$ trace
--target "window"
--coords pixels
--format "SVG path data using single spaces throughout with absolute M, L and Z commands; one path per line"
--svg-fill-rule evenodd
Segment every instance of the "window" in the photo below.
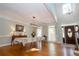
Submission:
M 72 5 L 70 4 L 63 4 L 62 9 L 63 7 L 63 14 L 71 14 L 73 10 L 72 9 Z
M 37 27 L 37 37 L 41 37 L 42 35 L 42 27 Z

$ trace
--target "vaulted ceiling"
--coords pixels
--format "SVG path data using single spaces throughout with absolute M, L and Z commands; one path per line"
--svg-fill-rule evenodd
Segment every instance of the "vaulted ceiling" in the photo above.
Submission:
M 17 21 L 25 23 L 30 23 L 43 24 L 54 24 L 55 22 L 55 20 L 53 14 L 51 14 L 47 7 L 46 8 L 45 4 L 41 3 L 0 3 L 0 17 L 4 17 L 9 19 L 10 20 Z M 33 18 L 34 17 L 36 18 Z

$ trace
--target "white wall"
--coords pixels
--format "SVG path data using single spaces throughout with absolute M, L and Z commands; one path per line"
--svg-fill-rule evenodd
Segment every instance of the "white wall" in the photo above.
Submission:
M 71 15 L 63 14 L 62 5 L 64 4 L 56 4 L 56 13 L 57 17 L 56 30 L 56 34 L 58 41 L 62 42 L 63 41 L 62 36 L 62 30 L 61 25 L 62 25 L 66 24 L 64 25 L 69 24 L 78 24 L 79 22 L 79 18 L 78 13 L 79 15 L 79 9 L 78 11 L 79 7 L 78 6 L 79 4 L 73 4 L 73 10 L 74 10 L 72 14 Z
M 11 21 L 4 17 L 0 17 L 0 45 L 2 45 L 9 44 L 11 41 L 11 35 L 10 34 L 12 31 L 11 27 L 15 28 L 16 24 L 19 24 L 24 26 L 26 30 L 25 34 L 29 37 L 31 37 L 30 33 L 31 34 L 32 33 L 32 29 L 30 28 L 32 28 L 29 24 L 25 24 L 13 21 Z M 27 22 L 26 21 L 26 23 L 27 23 Z

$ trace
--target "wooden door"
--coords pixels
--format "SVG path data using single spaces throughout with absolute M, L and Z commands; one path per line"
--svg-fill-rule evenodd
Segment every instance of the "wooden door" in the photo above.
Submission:
M 65 30 L 64 28 L 65 32 L 65 35 L 66 43 L 71 44 L 75 44 L 75 31 L 74 26 L 65 26 Z

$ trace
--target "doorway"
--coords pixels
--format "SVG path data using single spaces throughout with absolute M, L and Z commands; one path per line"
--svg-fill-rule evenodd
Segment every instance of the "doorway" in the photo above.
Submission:
M 55 30 L 55 26 L 49 26 L 48 29 L 48 41 L 51 42 L 56 42 L 56 37 Z

